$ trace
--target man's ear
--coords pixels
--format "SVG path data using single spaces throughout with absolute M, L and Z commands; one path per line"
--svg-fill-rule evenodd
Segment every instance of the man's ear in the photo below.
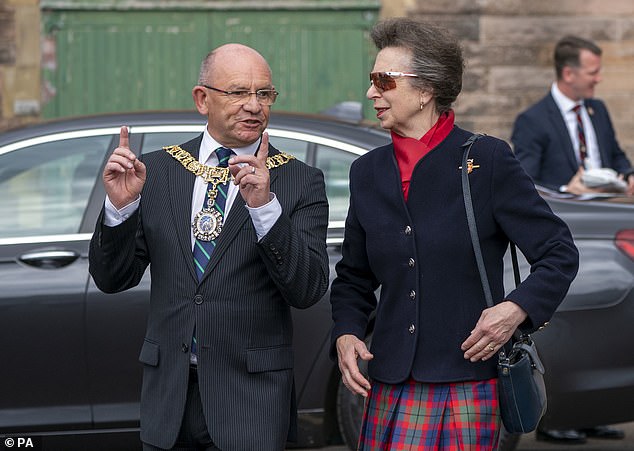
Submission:
M 561 78 L 564 82 L 568 83 L 571 79 L 574 74 L 575 68 L 574 68 L 570 66 L 564 66 L 562 69 Z
M 198 111 L 201 115 L 207 116 L 208 112 L 207 97 L 208 94 L 205 88 L 197 85 L 192 90 L 192 96 L 196 107 Z

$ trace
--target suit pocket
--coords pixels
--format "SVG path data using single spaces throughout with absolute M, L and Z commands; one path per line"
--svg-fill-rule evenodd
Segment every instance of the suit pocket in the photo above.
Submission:
M 159 361 L 159 351 L 160 349 L 159 344 L 146 338 L 143 343 L 142 348 L 140 352 L 139 359 L 140 362 L 151 366 L 157 366 Z
M 249 349 L 247 349 L 247 372 L 252 373 L 289 369 L 293 369 L 293 351 L 291 346 L 281 346 L 277 347 Z

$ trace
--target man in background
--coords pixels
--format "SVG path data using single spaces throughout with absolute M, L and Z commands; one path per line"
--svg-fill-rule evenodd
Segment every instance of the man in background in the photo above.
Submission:
M 605 104 L 600 100 L 593 98 L 595 87 L 601 80 L 601 60 L 602 50 L 593 42 L 574 36 L 566 36 L 557 43 L 554 53 L 554 60 L 557 79 L 546 96 L 517 117 L 511 138 L 515 153 L 524 168 L 537 184 L 557 191 L 578 194 L 611 191 L 613 187 L 605 188 L 588 186 L 583 182 L 584 173 L 592 169 L 607 168 L 613 169 L 624 183 L 621 189 L 629 195 L 634 195 L 634 179 L 632 165 L 617 142 L 612 123 Z

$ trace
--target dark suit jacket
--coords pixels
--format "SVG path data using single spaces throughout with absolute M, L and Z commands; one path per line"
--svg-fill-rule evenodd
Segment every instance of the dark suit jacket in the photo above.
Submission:
M 331 287 L 334 326 L 333 343 L 342 334 L 352 334 L 363 340 L 372 311 L 377 310 L 371 348 L 374 357 L 369 363 L 369 373 L 372 379 L 387 383 L 400 383 L 411 377 L 420 382 L 444 382 L 482 380 L 496 377 L 496 359 L 473 363 L 464 359 L 460 346 L 475 326 L 486 304 L 470 238 L 461 187 L 462 145 L 471 134 L 456 126 L 446 139 L 418 162 L 412 175 L 407 203 L 403 197 L 399 172 L 392 144 L 380 147 L 359 158 L 353 163 L 350 174 L 351 203 L 347 219 L 341 261 L 336 265 L 337 276 Z M 507 296 L 529 314 L 523 329 L 531 331 L 547 322 L 563 298 L 577 270 L 578 255 L 568 228 L 552 211 L 540 196 L 506 143 L 493 137 L 484 137 L 475 143 L 470 154 L 476 166 L 469 176 L 480 242 L 495 303 L 504 300 L 503 273 L 503 258 L 510 239 L 521 249 L 531 265 L 531 274 Z M 374 293 L 379 285 L 381 289 L 378 305 Z
M 325 243 L 328 218 L 328 207 L 322 171 L 295 160 L 270 170 L 271 187 L 282 206 L 282 214 L 268 234 L 259 243 L 241 194 L 236 197 L 202 281 L 198 283 L 194 267 L 190 234 L 191 200 L 195 176 L 163 150 L 146 154 L 147 177 L 138 211 L 118 227 L 107 227 L 99 220 L 90 246 L 90 271 L 98 287 L 106 292 L 117 292 L 137 285 L 147 266 L 151 268 L 151 300 L 146 335 L 140 354 L 144 369 L 141 403 L 141 440 L 164 449 L 174 446 L 183 414 L 188 384 L 189 348 L 194 327 L 197 332 L 199 385 L 206 421 L 212 440 L 222 450 L 283 450 L 291 426 L 296 426 L 296 412 L 294 408 L 292 330 L 290 306 L 306 308 L 318 301 L 327 290 L 329 267 Z M 180 147 L 197 157 L 202 135 Z M 271 146 L 269 155 L 279 152 Z
M 545 97 L 517 117 L 511 138 L 515 153 L 525 170 L 533 179 L 536 184 L 556 190 L 562 185 L 566 185 L 579 169 L 571 139 L 563 117 L 551 94 L 549 92 Z M 590 116 L 597 138 L 602 165 L 623 174 L 632 168 L 626 156 L 619 146 L 607 109 L 602 101 L 595 99 L 587 99 L 584 104 L 592 112 Z

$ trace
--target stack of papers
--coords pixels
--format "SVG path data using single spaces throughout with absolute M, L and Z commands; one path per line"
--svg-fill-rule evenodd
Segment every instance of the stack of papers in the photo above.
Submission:
M 586 170 L 582 176 L 582 180 L 585 185 L 590 188 L 600 189 L 606 192 L 623 192 L 626 190 L 627 186 L 626 182 L 618 178 L 617 172 L 610 168 L 599 168 Z

